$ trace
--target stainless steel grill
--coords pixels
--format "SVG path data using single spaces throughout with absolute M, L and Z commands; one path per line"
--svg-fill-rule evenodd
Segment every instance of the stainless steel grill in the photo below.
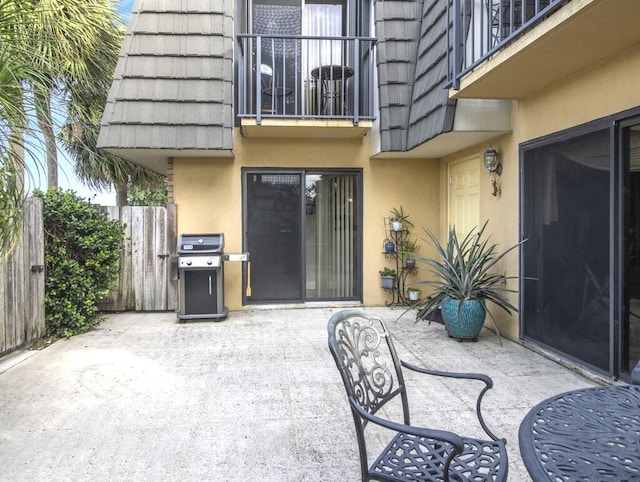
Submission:
M 180 282 L 180 307 L 178 313 L 178 320 L 203 319 L 215 319 L 220 320 L 226 318 L 228 310 L 224 303 L 224 261 L 249 261 L 249 253 L 224 254 L 224 236 L 221 232 L 216 234 L 180 234 L 177 252 L 178 256 L 178 271 Z

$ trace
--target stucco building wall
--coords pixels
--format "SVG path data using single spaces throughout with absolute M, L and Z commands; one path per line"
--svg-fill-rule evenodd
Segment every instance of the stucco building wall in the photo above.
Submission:
M 491 227 L 491 239 L 504 249 L 518 242 L 520 217 L 520 201 L 519 144 L 633 108 L 640 106 L 640 91 L 637 87 L 637 80 L 640 76 L 640 51 L 632 49 L 620 53 L 616 56 L 590 68 L 576 73 L 553 86 L 537 92 L 523 99 L 513 101 L 513 133 L 492 140 L 492 145 L 499 153 L 504 170 L 500 178 L 502 192 L 500 197 L 492 197 L 489 176 L 483 171 L 480 204 L 480 221 L 489 220 Z M 475 154 L 481 156 L 489 145 L 482 144 L 443 159 L 440 166 L 440 205 L 447 206 L 448 165 Z M 502 334 L 515 340 L 519 337 L 518 315 L 510 316 L 500 310 L 492 310 Z M 519 258 L 515 253 L 507 257 L 501 267 L 509 274 L 519 273 Z M 446 215 L 440 215 L 440 233 L 446 233 L 448 220 Z M 517 307 L 517 295 L 511 295 L 511 299 Z M 517 289 L 517 282 L 511 280 L 510 287 Z
M 326 168 L 362 170 L 363 188 L 363 304 L 368 305 L 382 305 L 390 296 L 380 288 L 378 270 L 392 263 L 383 256 L 384 218 L 388 217 L 392 208 L 402 206 L 415 226 L 413 233 L 420 234 L 423 228 L 437 229 L 441 209 L 438 182 L 439 162 L 431 160 L 373 160 L 369 158 L 368 137 L 352 140 L 322 139 L 274 139 L 244 138 L 236 129 L 234 143 L 234 158 L 173 158 L 174 197 L 178 208 L 178 232 L 225 232 L 225 252 L 238 252 L 242 250 L 242 168 Z M 242 275 L 240 263 L 226 263 L 225 268 L 225 302 L 230 309 L 242 309 Z

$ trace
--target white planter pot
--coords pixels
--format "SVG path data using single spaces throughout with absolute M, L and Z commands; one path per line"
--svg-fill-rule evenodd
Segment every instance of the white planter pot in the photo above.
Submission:
M 391 221 L 392 229 L 394 231 L 402 231 L 402 222 L 400 221 Z
M 411 301 L 418 301 L 419 299 L 419 292 L 415 291 L 408 291 L 409 299 Z

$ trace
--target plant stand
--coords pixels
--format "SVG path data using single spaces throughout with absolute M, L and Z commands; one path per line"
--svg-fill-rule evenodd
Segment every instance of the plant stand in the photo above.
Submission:
M 394 287 L 390 289 L 385 289 L 392 295 L 391 300 L 386 301 L 385 304 L 390 307 L 397 306 L 409 306 L 416 302 L 410 300 L 406 291 L 406 287 L 407 277 L 411 274 L 416 273 L 416 267 L 406 267 L 406 257 L 402 249 L 403 243 L 408 237 L 409 232 L 405 229 L 396 232 L 390 225 L 386 225 L 388 235 L 387 239 L 392 241 L 396 247 L 395 252 L 384 252 L 385 257 L 395 260 L 396 278 L 396 282 Z

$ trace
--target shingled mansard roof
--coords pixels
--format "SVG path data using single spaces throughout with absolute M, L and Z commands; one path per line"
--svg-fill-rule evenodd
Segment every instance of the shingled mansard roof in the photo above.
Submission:
M 447 80 L 447 0 L 386 0 L 376 2 L 375 7 L 379 82 L 380 88 L 380 126 L 381 148 L 382 152 L 409 150 L 439 135 L 452 130 L 456 101 L 448 99 Z
M 169 157 L 183 155 L 231 155 L 232 146 L 234 83 L 233 53 L 234 45 L 234 0 L 136 0 L 129 23 L 102 122 L 98 146 L 162 172 L 165 167 L 162 162 Z M 440 134 L 451 130 L 455 101 L 449 100 L 446 87 L 447 67 L 446 48 L 447 0 L 379 0 L 374 3 L 378 56 L 381 152 L 407 151 Z
M 98 146 L 138 161 L 144 157 L 144 151 L 149 150 L 164 157 L 195 151 L 231 150 L 232 146 L 233 116 L 233 18 L 234 0 L 136 0 L 118 61 L 102 122 Z M 165 168 L 156 162 L 148 166 L 157 170 Z

